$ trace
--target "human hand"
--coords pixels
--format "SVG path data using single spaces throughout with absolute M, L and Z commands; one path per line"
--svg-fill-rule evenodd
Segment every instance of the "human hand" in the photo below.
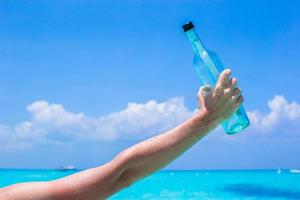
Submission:
M 200 112 L 204 113 L 208 115 L 212 118 L 217 120 L 221 122 L 226 119 L 230 117 L 243 102 L 244 100 L 241 94 L 241 90 L 236 86 L 237 82 L 237 79 L 233 77 L 233 78 L 229 80 L 229 77 L 231 73 L 231 69 L 225 69 L 220 75 L 216 84 L 214 88 L 212 88 L 208 85 L 201 87 L 199 91 L 197 96 L 198 102 L 200 108 Z

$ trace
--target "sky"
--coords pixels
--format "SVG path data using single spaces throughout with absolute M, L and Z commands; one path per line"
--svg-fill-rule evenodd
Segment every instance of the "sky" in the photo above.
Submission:
M 197 107 L 196 94 L 200 85 L 192 65 L 193 53 L 190 45 L 181 27 L 186 22 L 193 21 L 200 37 L 207 48 L 216 52 L 226 67 L 233 69 L 233 75 L 237 77 L 245 99 L 244 105 L 251 120 L 251 126 L 241 133 L 233 136 L 228 135 L 219 127 L 164 169 L 241 169 L 300 168 L 300 94 L 299 76 L 300 72 L 300 24 L 299 1 L 217 0 L 178 1 L 180 0 L 146 1 L 78 1 L 12 1 L 2 0 L 0 4 L 0 159 L 0 168 L 54 168 L 71 165 L 81 169 L 97 166 L 109 161 L 120 152 L 135 143 L 168 130 L 193 116 Z

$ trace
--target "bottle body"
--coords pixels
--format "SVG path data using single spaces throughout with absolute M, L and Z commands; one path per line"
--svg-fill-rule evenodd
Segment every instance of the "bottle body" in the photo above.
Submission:
M 214 87 L 217 81 L 220 74 L 224 69 L 222 64 L 216 53 L 212 51 L 207 50 L 202 43 L 195 30 L 193 25 L 191 21 L 190 23 L 184 25 L 183 28 L 189 39 L 192 45 L 193 50 L 195 54 L 194 61 L 193 60 L 194 67 L 202 85 L 206 85 L 207 84 Z M 230 134 L 234 134 L 239 132 L 248 127 L 250 122 L 244 109 L 242 105 L 241 105 L 232 116 L 221 123 L 226 133 Z
M 221 62 L 216 53 L 207 50 L 206 52 L 207 54 L 215 65 L 216 70 L 215 72 L 211 71 L 209 67 L 207 65 L 203 60 L 199 54 L 195 54 L 193 62 L 195 70 L 200 80 L 202 86 L 207 84 L 213 87 L 216 83 L 220 73 L 224 70 L 224 68 Z M 249 126 L 249 120 L 245 111 L 242 105 L 241 105 L 231 117 L 221 123 L 221 124 L 227 134 L 234 134 L 239 132 Z M 219 74 L 215 74 L 216 71 Z

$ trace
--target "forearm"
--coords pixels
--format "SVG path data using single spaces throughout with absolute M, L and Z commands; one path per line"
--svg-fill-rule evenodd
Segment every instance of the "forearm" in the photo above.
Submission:
M 203 112 L 199 112 L 195 116 L 183 123 L 177 127 L 167 132 L 144 141 L 133 146 L 123 152 L 118 156 L 123 159 L 128 160 L 127 169 L 125 176 L 133 181 L 141 178 L 163 167 L 172 161 L 184 152 L 219 124 L 219 121 L 210 116 Z

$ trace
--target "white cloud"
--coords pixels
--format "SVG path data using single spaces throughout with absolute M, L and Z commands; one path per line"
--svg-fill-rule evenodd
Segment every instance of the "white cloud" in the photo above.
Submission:
M 53 142 L 57 144 L 66 142 L 69 143 L 80 140 L 95 141 L 109 141 L 121 139 L 139 139 L 154 135 L 173 127 L 192 116 L 195 112 L 188 109 L 184 103 L 184 97 L 176 97 L 163 102 L 159 102 L 152 100 L 145 103 L 129 103 L 125 109 L 99 118 L 86 116 L 82 113 L 76 113 L 68 111 L 61 104 L 51 104 L 46 101 L 37 101 L 28 106 L 27 110 L 30 114 L 31 118 L 27 121 L 21 122 L 12 127 L 0 124 L 0 149 L 15 148 L 24 148 L 36 144 L 47 142 Z M 257 132 L 267 132 L 271 133 L 282 121 L 287 125 L 300 124 L 300 105 L 294 101 L 290 103 L 282 96 L 276 96 L 267 103 L 271 112 L 264 114 L 257 110 L 248 112 L 252 127 L 247 130 Z
M 276 95 L 272 100 L 268 101 L 268 107 L 270 108 L 270 112 L 264 115 L 259 111 L 256 110 L 248 113 L 250 119 L 254 128 L 258 129 L 258 130 L 266 132 L 271 131 L 278 127 L 281 123 L 285 123 L 288 122 L 296 125 L 300 123 L 300 106 L 298 103 L 294 102 L 289 103 L 285 98 L 286 97 L 282 96 Z
M 60 104 L 50 104 L 45 101 L 37 101 L 28 106 L 27 109 L 31 116 L 30 120 L 22 122 L 13 127 L 9 127 L 4 125 L 0 125 L 0 143 L 3 148 L 15 146 L 20 147 L 26 147 L 36 143 L 47 141 L 51 139 L 53 134 L 59 135 L 56 139 L 67 136 L 70 141 L 79 140 L 104 141 L 120 139 L 133 139 L 154 135 L 171 128 L 183 121 L 192 116 L 194 112 L 188 110 L 185 105 L 183 97 L 176 97 L 160 103 L 154 100 L 149 101 L 145 103 L 129 103 L 125 109 L 119 112 L 114 113 L 98 118 L 88 117 L 81 113 L 74 113 L 67 110 Z
M 169 129 L 190 117 L 193 115 L 193 112 L 188 110 L 184 103 L 184 99 L 181 97 L 175 97 L 165 102 L 159 103 L 153 100 L 149 101 L 145 104 L 131 103 L 128 104 L 127 108 L 122 111 L 100 118 L 100 124 L 99 131 L 103 131 L 113 136 L 130 136 L 130 135 L 135 137 L 141 134 L 148 135 L 156 134 L 159 132 Z

